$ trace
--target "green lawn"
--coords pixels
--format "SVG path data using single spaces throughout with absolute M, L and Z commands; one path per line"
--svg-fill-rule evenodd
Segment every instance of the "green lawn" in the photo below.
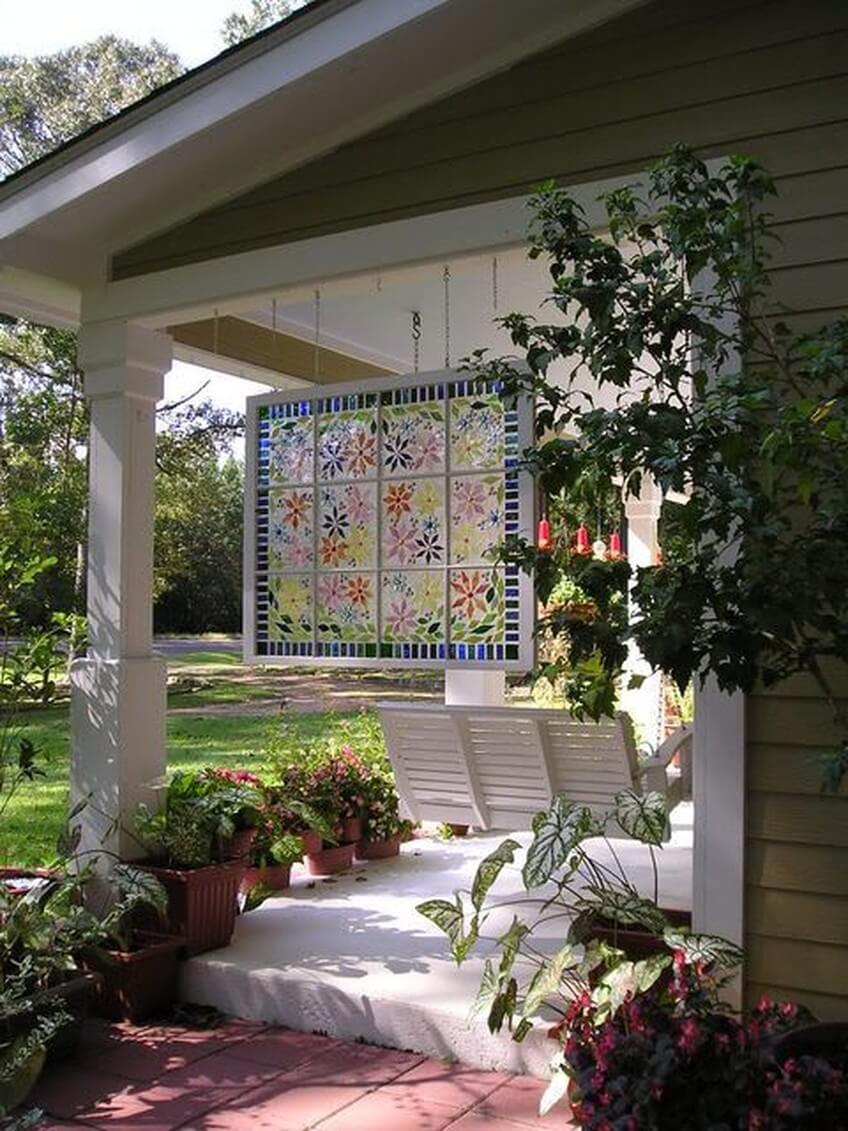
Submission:
M 0 864 L 33 866 L 49 862 L 66 812 L 68 781 L 69 722 L 67 706 L 31 712 L 29 716 L 28 736 L 44 750 L 47 776 L 30 785 L 25 785 L 6 811 L 0 823 Z M 262 768 L 264 752 L 279 723 L 278 716 L 172 716 L 167 723 L 169 769 L 214 765 L 253 769 Z M 317 712 L 309 714 L 288 714 L 288 726 L 296 741 L 307 741 L 341 725 L 351 728 L 353 736 L 362 735 L 364 741 L 373 741 L 374 717 L 357 712 L 332 714 Z
M 237 653 L 226 653 L 214 651 L 197 650 L 199 651 L 186 652 L 173 655 L 168 658 L 168 669 L 178 669 L 187 667 L 208 666 L 225 666 L 229 667 L 242 665 L 242 657 Z

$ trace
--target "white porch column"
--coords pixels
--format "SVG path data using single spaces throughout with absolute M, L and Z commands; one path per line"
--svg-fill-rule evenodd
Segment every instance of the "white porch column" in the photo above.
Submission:
M 89 641 L 87 657 L 74 662 L 71 673 L 72 712 L 71 800 L 88 802 L 80 817 L 83 825 L 83 851 L 104 849 L 131 857 L 141 854 L 122 821 L 138 801 L 155 799 L 143 784 L 165 773 L 165 661 L 152 652 L 152 597 L 155 446 L 155 407 L 163 392 L 163 376 L 172 363 L 171 339 L 123 321 L 83 325 L 78 358 L 85 375 L 85 392 L 91 403 L 88 566 L 87 585 Z
M 445 705 L 450 706 L 505 706 L 505 670 L 492 671 L 473 669 L 446 669 L 445 674 Z
M 631 641 L 625 673 L 625 681 L 621 703 L 634 721 L 638 738 L 656 745 L 661 741 L 661 712 L 662 676 L 654 672 Z M 652 480 L 644 478 L 639 496 L 632 496 L 625 501 L 625 515 L 627 523 L 627 557 L 634 570 L 655 564 L 658 547 L 658 524 L 662 503 L 662 497 L 658 487 Z M 628 678 L 634 675 L 644 677 L 640 688 L 627 689 Z M 639 615 L 631 596 L 630 607 L 630 619 Z

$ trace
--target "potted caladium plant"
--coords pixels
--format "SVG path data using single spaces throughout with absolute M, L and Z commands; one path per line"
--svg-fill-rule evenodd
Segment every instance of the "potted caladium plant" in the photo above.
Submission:
M 133 822 L 136 836 L 152 857 L 152 862 L 141 865 L 158 879 L 168 893 L 167 929 L 169 934 L 183 937 L 187 954 L 192 955 L 229 944 L 235 925 L 237 891 L 244 866 L 241 861 L 222 861 L 216 851 L 234 831 L 234 813 L 242 804 L 243 792 L 211 789 L 200 773 L 178 773 L 168 783 L 159 809 L 154 812 L 142 804 L 137 807 Z M 156 930 L 158 919 L 147 916 L 137 922 L 140 927 Z
M 137 1024 L 165 1011 L 176 998 L 179 960 L 184 944 L 183 938 L 159 931 L 145 930 L 134 925 L 134 916 L 139 908 L 150 908 L 164 924 L 168 913 L 168 894 L 161 882 L 148 871 L 126 864 L 117 864 L 109 875 L 107 884 L 101 883 L 98 887 L 102 894 L 102 906 L 98 916 L 102 938 L 97 944 L 86 947 L 79 958 L 83 967 L 99 974 L 102 978 L 95 994 L 94 1008 L 99 1015 L 114 1020 L 125 1019 Z

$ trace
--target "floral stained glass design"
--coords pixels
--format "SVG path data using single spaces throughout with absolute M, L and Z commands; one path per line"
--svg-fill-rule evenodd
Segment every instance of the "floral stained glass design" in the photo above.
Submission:
M 314 474 L 314 421 L 311 416 L 295 418 L 277 418 L 272 421 L 270 427 L 270 443 L 269 476 L 271 482 L 277 484 L 305 484 L 311 482 Z
M 531 505 L 519 465 L 523 436 L 530 432 L 531 412 L 502 399 L 499 382 L 480 383 L 456 374 L 419 383 L 410 379 L 356 390 L 264 399 L 256 408 L 255 489 L 255 655 L 274 661 L 361 662 L 514 665 L 524 661 L 522 626 L 527 590 L 517 567 L 496 565 L 494 551 L 508 537 L 532 527 L 522 508 Z
M 432 474 L 443 473 L 445 466 L 445 427 L 444 402 L 434 401 L 428 403 L 386 406 L 382 409 L 382 468 L 384 476 L 400 476 L 414 474 Z
M 353 483 L 321 486 L 320 491 L 320 517 L 318 554 L 320 569 L 360 569 L 376 567 L 377 523 L 377 484 Z
M 323 414 L 319 421 L 318 477 L 322 480 L 361 479 L 375 477 L 377 469 L 377 417 L 374 409 L 365 408 Z
M 340 572 L 329 574 L 319 574 L 317 583 L 318 601 L 317 624 L 317 639 L 322 642 L 368 643 L 375 642 L 377 637 L 376 614 L 377 605 L 376 574 L 352 572 Z
M 499 643 L 504 636 L 504 578 L 501 570 L 466 568 L 449 570 L 450 637 L 453 644 L 468 645 Z
M 313 586 L 311 574 L 292 574 L 268 578 L 268 637 L 274 643 L 292 644 L 311 641 L 313 633 Z
M 492 553 L 503 540 L 505 487 L 503 475 L 454 476 L 451 481 L 450 511 L 451 515 L 451 561 L 455 564 L 475 563 L 483 564 L 492 562 Z
M 397 480 L 384 482 L 382 489 L 382 561 L 384 567 L 431 566 L 443 564 L 446 559 L 445 514 L 445 487 L 443 478 L 424 478 L 412 480 Z
M 450 405 L 450 459 L 452 471 L 477 471 L 489 468 L 502 470 L 505 456 L 504 413 L 503 403 L 498 393 L 482 393 L 452 398 Z
M 314 561 L 313 488 L 270 489 L 269 495 L 268 567 L 271 571 L 300 570 L 311 568 Z
M 417 643 L 434 644 L 444 639 L 446 629 L 445 620 L 445 583 L 443 571 L 395 571 L 382 574 L 382 624 L 381 639 L 388 643 Z

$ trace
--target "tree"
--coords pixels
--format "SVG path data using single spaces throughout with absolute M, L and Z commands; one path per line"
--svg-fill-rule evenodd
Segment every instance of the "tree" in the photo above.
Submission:
M 848 767 L 848 721 L 834 700 L 823 660 L 848 658 L 848 319 L 811 332 L 794 332 L 769 289 L 767 200 L 775 193 L 770 177 L 752 161 L 734 158 L 715 175 L 686 149 L 679 149 L 651 169 L 645 197 L 628 187 L 605 196 L 610 240 L 593 234 L 579 205 L 566 193 L 548 185 L 535 199 L 532 257 L 547 257 L 558 321 L 544 324 L 520 313 L 503 319 L 526 359 L 529 377 L 503 359 L 491 363 L 478 353 L 474 367 L 506 378 L 509 392 L 528 385 L 540 401 L 539 428 L 548 438 L 526 456 L 544 494 L 558 497 L 591 475 L 631 496 L 648 475 L 666 493 L 688 494 L 689 502 L 661 527 L 663 562 L 634 572 L 627 563 L 566 552 L 550 557 L 517 537 L 505 544 L 503 555 L 533 571 L 543 600 L 563 576 L 571 577 L 590 598 L 594 614 L 575 625 L 567 617 L 549 626 L 569 639 L 574 704 L 596 717 L 613 709 L 613 693 L 628 639 L 632 639 L 653 667 L 671 674 L 680 687 L 711 674 L 727 692 L 773 685 L 795 673 L 810 673 L 819 684 L 847 738 L 834 763 L 833 784 Z M 586 374 L 617 395 L 606 408 L 580 390 Z M 617 611 L 631 581 L 638 616 L 630 622 Z M 555 379 L 548 373 L 555 362 L 563 372 Z
M 6 175 L 44 155 L 180 75 L 184 69 L 178 57 L 156 40 L 141 46 L 109 34 L 89 43 L 46 56 L 28 58 L 17 56 L 0 56 L 0 173 Z
M 251 6 L 247 12 L 234 12 L 226 17 L 221 29 L 221 37 L 228 46 L 234 46 L 290 15 L 293 9 L 301 6 L 304 0 L 251 0 Z
M 239 631 L 241 626 L 243 479 L 243 467 L 231 458 L 220 465 L 213 452 L 206 451 L 185 462 L 179 471 L 160 476 L 157 485 L 156 535 L 155 624 L 157 630 L 174 632 Z

